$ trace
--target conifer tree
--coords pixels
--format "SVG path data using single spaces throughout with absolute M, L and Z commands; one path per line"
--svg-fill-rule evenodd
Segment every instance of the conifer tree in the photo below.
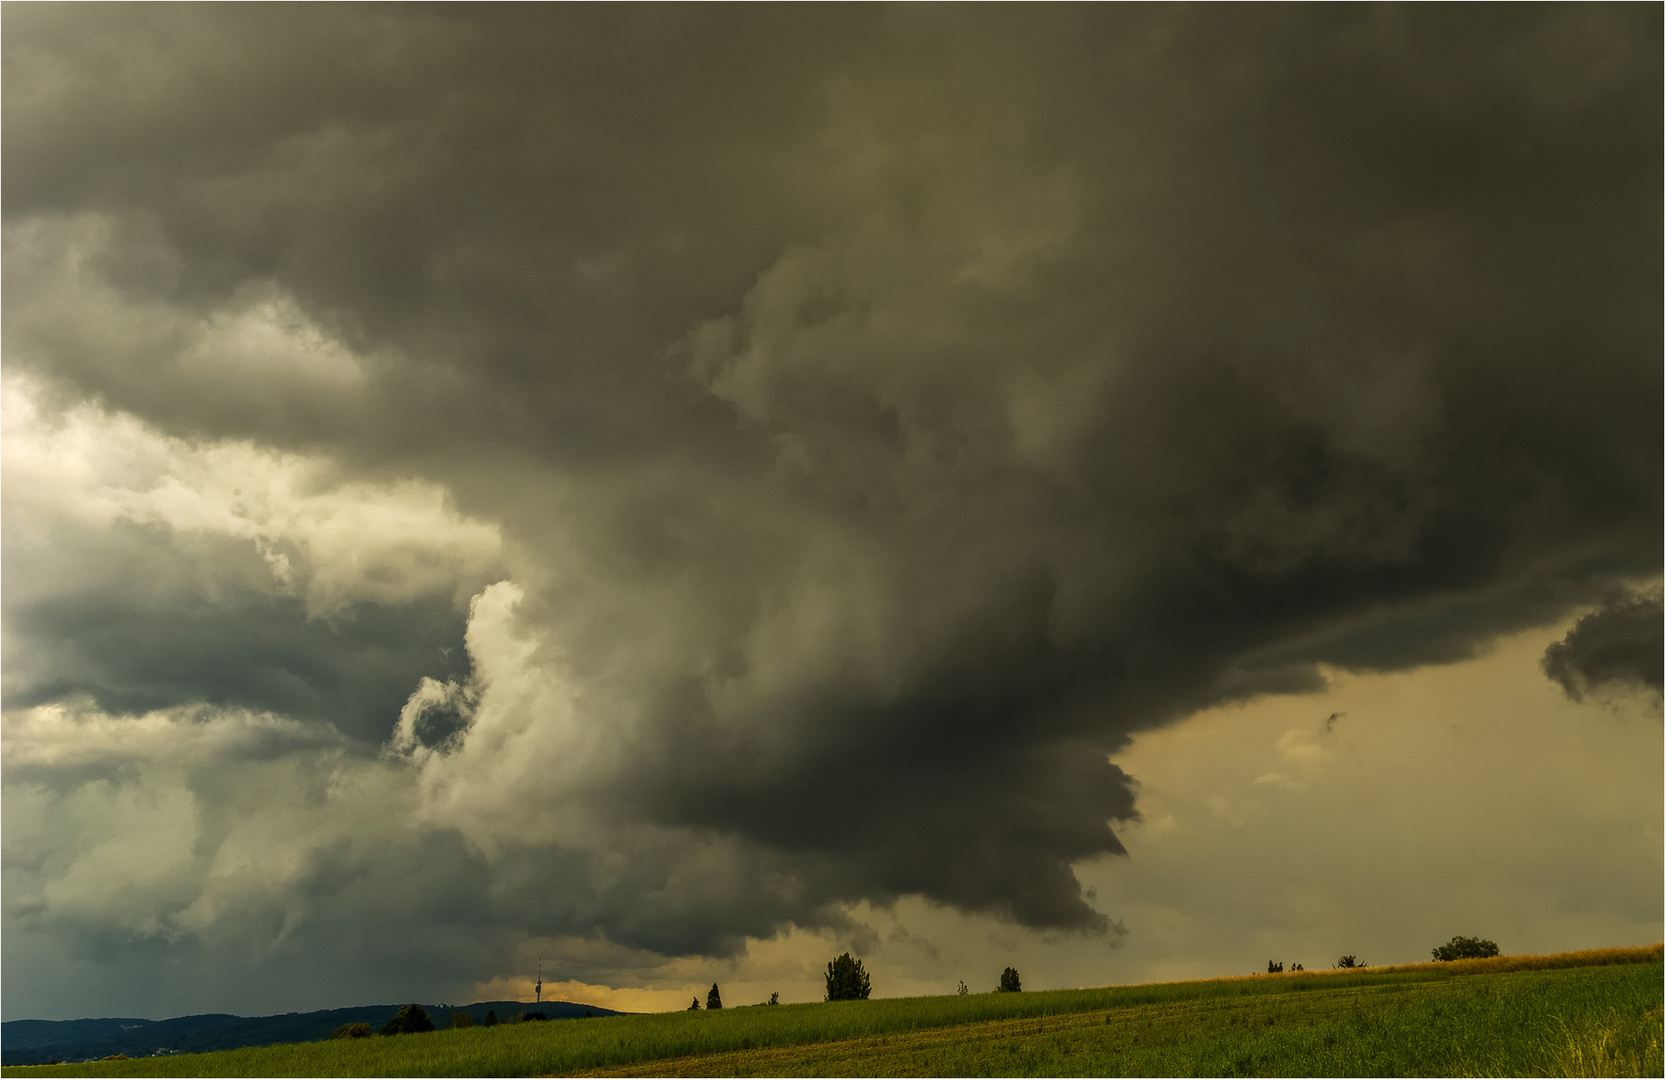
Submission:
M 826 974 L 826 1001 L 857 1000 L 867 1000 L 870 994 L 870 981 L 861 961 L 852 957 L 850 953 L 846 952 L 829 963 Z

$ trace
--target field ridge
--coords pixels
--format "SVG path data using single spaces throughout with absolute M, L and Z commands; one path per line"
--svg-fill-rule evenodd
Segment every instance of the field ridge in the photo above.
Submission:
M 976 1020 L 871 1036 L 644 1061 L 628 1067 L 549 1075 L 610 1076 L 843 1075 L 922 1075 L 897 1067 L 897 1054 L 926 1052 L 951 1046 L 963 1050 L 973 1043 L 1052 1034 L 1111 1024 L 1143 1009 L 1154 1020 L 1243 1007 L 1242 998 L 1221 1000 L 1186 1000 L 1157 1005 L 1127 1005 L 1081 1011 L 1045 1012 L 996 1020 Z M 1552 954 L 1526 954 L 1467 960 L 1245 975 L 1131 985 L 1107 989 L 1196 986 L 1246 982 L 1267 984 L 1282 980 L 1346 982 L 1328 989 L 1321 982 L 1303 995 L 1308 1000 L 1395 988 L 1395 982 L 1384 984 L 1382 976 L 1428 975 L 1422 985 L 1461 978 L 1662 962 L 1662 944 L 1648 946 L 1599 949 Z M 1577 1065 L 1589 1049 L 1563 1027 L 1570 1040 L 1566 1056 Z M 873 1071 L 847 1071 L 833 1066 L 875 1058 Z M 1611 1022 L 1592 1040 L 1600 1045 L 1614 1041 Z M 1573 1075 L 1627 1075 L 1626 1071 L 1588 1071 L 1588 1062 Z M 1652 1023 L 1659 1026 L 1659 1006 L 1652 1013 Z M 1358 975 L 1377 976 L 1362 985 Z M 1659 1039 L 1654 1040 L 1655 1056 L 1659 1057 Z M 793 1070 L 794 1065 L 813 1066 L 805 1070 Z
M 1523 1074 L 1659 1072 L 1662 947 L 1654 946 L 1467 961 L 1252 975 L 1087 989 L 800 1004 L 694 1013 L 664 1013 L 463 1030 L 49 1067 L 7 1067 L 5 1076 L 373 1076 L 639 1074 L 668 1075 L 978 1075 Z

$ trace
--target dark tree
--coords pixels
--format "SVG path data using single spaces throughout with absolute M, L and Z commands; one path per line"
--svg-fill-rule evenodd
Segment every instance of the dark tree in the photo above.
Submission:
M 522 1022 L 527 1022 L 544 1021 L 548 1019 L 547 1015 L 540 1011 L 524 1012 L 517 1018 Z
M 425 1010 L 415 1004 L 408 1004 L 400 1007 L 398 1013 L 381 1030 L 381 1035 L 394 1035 L 406 1033 L 434 1032 L 435 1027 Z
M 1267 967 L 1267 973 L 1282 973 L 1284 969 L 1283 963 L 1279 962 L 1269 961 Z
M 1363 962 L 1357 961 L 1356 957 L 1352 954 L 1341 956 L 1336 965 L 1337 968 L 1347 969 L 1356 968 L 1363 968 L 1369 966 Z
M 687 1011 L 699 1011 L 701 1007 L 697 997 L 692 999 L 690 1007 Z
M 332 1039 L 346 1039 L 369 1038 L 373 1033 L 370 1023 L 350 1023 L 339 1026 L 332 1034 Z
M 1484 939 L 1455 936 L 1448 943 L 1433 950 L 1433 959 L 1441 962 L 1463 959 L 1470 959 L 1494 957 L 1500 955 L 1499 947 L 1495 942 Z
M 1002 972 L 997 992 L 1021 992 L 1021 985 L 1019 974 L 1015 968 L 1009 966 Z
M 706 1005 L 708 1011 L 723 1008 L 718 986 L 714 981 L 708 994 Z
M 451 1016 L 451 1028 L 456 1029 L 471 1028 L 474 1024 L 473 1017 L 471 1013 L 467 1011 L 454 1011 Z
M 499 1022 L 497 1015 L 494 1010 L 489 1010 L 483 1021 L 483 1026 L 489 1027 L 496 1026 Z
M 870 994 L 870 981 L 861 961 L 852 957 L 850 953 L 846 952 L 829 963 L 826 972 L 826 1001 L 867 1000 Z
M 778 992 L 772 992 L 768 1005 L 774 1006 L 779 1004 L 779 997 Z

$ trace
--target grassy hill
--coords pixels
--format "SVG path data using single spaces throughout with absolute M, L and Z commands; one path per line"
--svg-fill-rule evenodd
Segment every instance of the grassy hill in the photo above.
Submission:
M 5 1076 L 502 1075 L 1432 1075 L 1661 1075 L 1662 965 L 1659 947 L 1094 989 L 825 1003 L 615 1017 L 559 1024 L 533 1024 L 55 1067 L 6 1068 Z
M 228 1014 L 205 1014 L 157 1020 L 138 1018 L 106 1018 L 63 1021 L 19 1020 L 0 1023 L 0 1060 L 6 1065 L 32 1065 L 52 1061 L 79 1062 L 119 1054 L 131 1057 L 151 1057 L 160 1054 L 188 1054 L 327 1039 L 342 1024 L 367 1023 L 377 1030 L 397 1013 L 399 1005 L 372 1005 L 247 1018 Z M 453 1012 L 469 1012 L 478 1025 L 490 1010 L 504 1020 L 527 1011 L 539 1011 L 551 1020 L 616 1015 L 614 1011 L 580 1003 L 550 1002 L 535 1004 L 516 1001 L 491 1001 L 456 1006 L 424 1005 L 437 1026 L 448 1026 Z

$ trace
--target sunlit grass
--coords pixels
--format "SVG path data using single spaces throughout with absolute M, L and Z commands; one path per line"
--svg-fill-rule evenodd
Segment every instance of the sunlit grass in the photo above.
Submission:
M 988 1075 L 1228 1076 L 1249 1075 L 1660 1075 L 1660 966 L 1642 965 L 1628 969 L 1522 972 L 1424 982 L 1322 989 L 1294 996 L 1219 997 L 1059 1016 L 1006 1020 L 816 1045 L 642 1063 L 611 1075 L 832 1075 L 965 1076 Z
M 1572 1077 L 1608 1077 L 1661 1076 L 1666 1066 L 1662 1053 L 1663 1011 L 1659 1005 L 1639 1016 L 1617 1008 L 1591 1023 L 1578 1027 L 1561 1022 L 1557 1038 L 1552 1039 L 1550 1049 L 1554 1057 L 1554 1074 Z

